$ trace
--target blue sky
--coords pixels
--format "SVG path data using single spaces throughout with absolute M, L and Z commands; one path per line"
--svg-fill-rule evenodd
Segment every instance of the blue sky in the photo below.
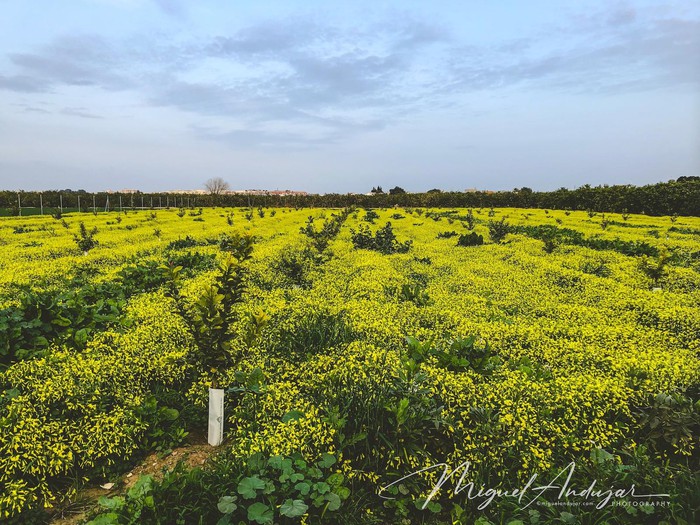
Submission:
M 379 184 L 386 189 L 398 185 L 409 191 L 515 188 L 525 186 L 543 190 L 592 184 L 645 184 L 700 173 L 700 6 L 698 2 L 535 1 L 335 2 L 327 1 L 281 2 L 145 0 L 0 0 L 0 189 L 82 188 L 91 191 L 132 188 L 148 191 L 201 188 L 206 178 L 221 176 L 234 188 L 297 189 L 315 192 L 365 192 Z

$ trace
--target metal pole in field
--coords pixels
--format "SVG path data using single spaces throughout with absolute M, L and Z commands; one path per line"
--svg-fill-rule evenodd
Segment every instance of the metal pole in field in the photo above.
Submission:
M 162 208 L 162 196 L 159 196 L 159 208 Z
M 60 202 L 60 210 L 62 214 L 63 211 L 63 207 L 62 194 L 59 194 Z
M 41 193 L 39 194 L 40 198 L 40 212 L 43 217 L 43 197 Z
M 119 198 L 119 202 L 120 214 L 122 211 L 122 197 L 120 194 Z
M 166 196 L 166 207 L 169 208 L 169 196 Z
M 21 204 L 20 193 L 17 194 L 18 198 L 18 213 L 20 217 L 21 215 Z
M 94 195 L 93 193 L 93 212 L 96 212 L 95 193 Z
M 78 212 L 82 211 L 81 210 L 80 201 L 80 196 L 79 194 L 77 198 Z
M 144 207 L 144 198 L 142 194 L 141 199 L 141 208 L 143 211 Z

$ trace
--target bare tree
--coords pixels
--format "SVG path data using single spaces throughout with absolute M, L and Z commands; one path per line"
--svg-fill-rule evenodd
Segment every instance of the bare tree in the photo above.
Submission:
M 210 194 L 215 195 L 219 195 L 226 191 L 230 188 L 229 184 L 220 177 L 214 177 L 216 178 L 211 178 L 204 183 L 204 187 Z

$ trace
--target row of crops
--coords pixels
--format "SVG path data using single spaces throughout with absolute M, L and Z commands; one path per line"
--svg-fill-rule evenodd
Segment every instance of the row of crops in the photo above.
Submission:
M 64 511 L 87 488 L 115 482 L 114 490 L 85 512 L 91 523 L 461 523 L 465 524 L 608 523 L 694 523 L 698 521 L 700 332 L 700 219 L 526 209 L 364 209 L 177 208 L 172 209 L 0 219 L 0 517 L 11 523 L 45 523 Z M 143 476 L 127 491 L 121 489 L 125 474 L 152 452 L 164 455 L 196 441 L 206 427 L 208 386 L 226 389 L 226 440 L 201 468 L 182 464 L 161 476 Z M 533 488 L 548 484 L 563 485 L 566 477 L 570 493 Z M 443 464 L 456 471 L 452 478 L 443 476 Z M 595 480 L 596 494 L 583 494 Z M 528 496 L 511 494 L 527 486 Z

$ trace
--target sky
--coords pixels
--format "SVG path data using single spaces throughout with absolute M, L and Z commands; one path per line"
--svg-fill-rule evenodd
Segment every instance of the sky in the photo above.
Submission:
M 408 191 L 529 188 L 543 190 L 605 184 L 646 184 L 700 174 L 700 1 L 533 0 L 383 1 L 85 0 L 0 0 L 0 189 L 60 189 L 161 191 L 202 188 L 207 179 L 220 176 L 234 189 L 288 189 L 322 193 L 368 192 L 373 186 L 401 187 Z

